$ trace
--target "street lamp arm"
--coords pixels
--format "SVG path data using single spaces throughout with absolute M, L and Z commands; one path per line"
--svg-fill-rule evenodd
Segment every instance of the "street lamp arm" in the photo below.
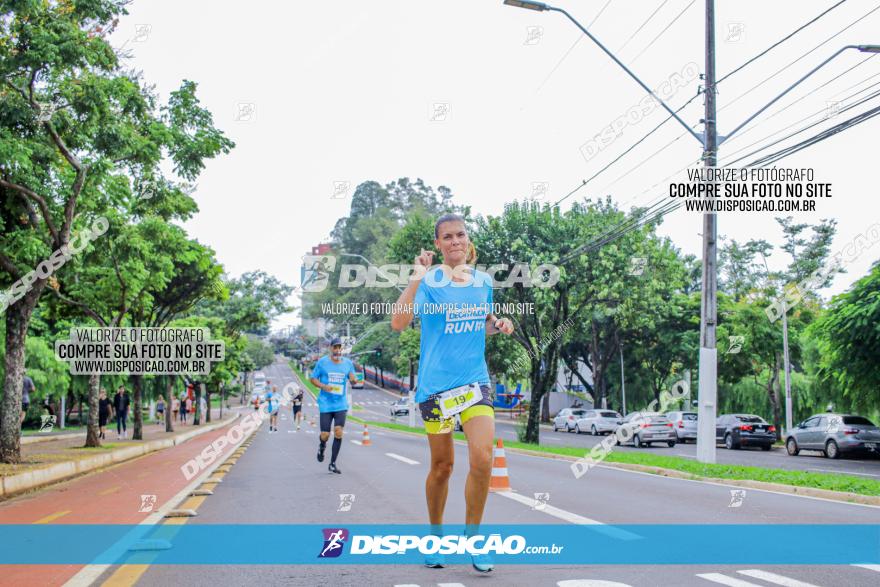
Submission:
M 679 117 L 677 113 L 673 110 L 644 83 L 595 37 L 573 17 L 569 13 L 563 9 L 548 5 L 545 10 L 559 12 L 563 14 L 600 48 L 647 92 L 699 142 L 704 147 L 704 142 L 703 137 L 695 132 L 691 127 Z
M 873 52 L 876 46 L 868 45 L 848 45 L 841 48 L 786 89 L 736 127 L 729 133 L 723 136 L 719 136 L 718 145 L 724 142 L 779 100 L 804 81 L 830 62 L 847 49 L 857 49 L 862 52 Z

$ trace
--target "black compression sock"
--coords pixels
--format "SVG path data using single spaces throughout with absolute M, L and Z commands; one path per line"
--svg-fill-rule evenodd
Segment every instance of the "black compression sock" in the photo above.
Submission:
M 340 449 L 342 444 L 342 439 L 334 437 L 332 446 L 331 459 L 331 463 L 335 463 Z

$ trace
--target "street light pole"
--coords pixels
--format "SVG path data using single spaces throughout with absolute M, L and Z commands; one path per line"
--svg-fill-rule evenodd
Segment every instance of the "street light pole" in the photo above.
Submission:
M 626 416 L 626 404 L 625 385 L 624 368 L 623 349 L 623 345 L 621 342 L 620 349 L 621 380 L 622 402 L 622 415 Z
M 784 356 L 785 394 L 785 417 L 786 421 L 784 435 L 781 436 L 784 438 L 789 434 L 792 429 L 792 404 L 790 380 L 790 367 L 788 337 L 787 312 L 786 302 L 783 295 L 782 306 L 782 316 L 783 334 Z

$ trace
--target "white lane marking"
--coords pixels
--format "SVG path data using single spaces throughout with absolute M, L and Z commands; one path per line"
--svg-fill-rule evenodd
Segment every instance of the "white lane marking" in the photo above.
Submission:
M 438 582 L 437 587 L 466 587 L 462 584 L 460 583 L 439 583 Z
M 785 587 L 818 587 L 815 585 L 787 577 L 774 573 L 757 569 L 752 569 L 748 570 L 739 570 L 737 573 Z
M 597 526 L 596 531 L 624 540 L 632 540 L 641 538 L 639 535 L 607 525 L 601 522 L 549 505 L 544 505 L 540 510 L 536 510 L 573 524 Z M 510 491 L 494 492 L 493 495 L 497 495 L 502 496 L 533 508 L 537 502 L 533 499 Z
M 351 440 L 351 442 L 357 445 L 362 445 L 362 442 L 357 440 Z
M 865 473 L 861 473 L 844 470 L 832 470 L 816 468 L 811 468 L 807 470 L 822 472 L 825 472 L 837 474 L 844 474 L 864 476 L 873 477 L 880 477 L 880 475 L 871 474 Z
M 411 465 L 416 465 L 420 464 L 419 462 L 397 454 L 393 453 L 385 453 L 385 455 L 389 457 Z
M 877 572 L 880 572 L 880 565 L 874 564 L 856 564 L 851 566 L 858 567 Z
M 696 576 L 707 580 L 713 582 L 729 586 L 730 587 L 761 587 L 760 585 L 724 575 L 719 573 L 707 573 L 705 574 L 697 574 Z

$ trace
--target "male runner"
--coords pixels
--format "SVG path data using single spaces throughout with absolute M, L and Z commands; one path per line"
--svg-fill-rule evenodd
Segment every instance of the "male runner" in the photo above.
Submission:
M 335 337 L 331 342 L 331 352 L 317 361 L 310 377 L 310 382 L 321 390 L 318 397 L 318 404 L 320 416 L 320 433 L 317 460 L 323 463 L 326 442 L 329 437 L 332 421 L 334 425 L 334 437 L 331 455 L 331 461 L 328 467 L 329 472 L 342 474 L 335 464 L 342 444 L 343 430 L 349 403 L 347 395 L 348 384 L 356 381 L 356 370 L 351 360 L 342 357 L 342 340 Z
M 265 397 L 265 403 L 267 403 L 267 412 L 270 417 L 269 433 L 277 432 L 277 421 L 279 410 L 279 402 L 277 398 L 277 388 L 274 385 L 267 393 Z

